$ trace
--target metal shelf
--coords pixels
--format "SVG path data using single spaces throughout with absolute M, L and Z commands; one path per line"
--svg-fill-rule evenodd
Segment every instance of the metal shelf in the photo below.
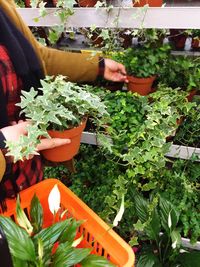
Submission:
M 182 29 L 200 29 L 200 6 L 198 7 L 154 7 L 143 8 L 121 7 L 114 7 L 108 14 L 106 8 L 74 8 L 74 14 L 68 18 L 65 24 L 68 27 L 80 28 L 83 27 L 91 27 L 91 25 L 96 25 L 96 27 L 111 28 L 150 28 L 171 29 L 175 28 Z M 48 8 L 47 11 L 48 15 L 40 18 L 38 22 L 33 19 L 40 17 L 38 8 L 19 8 L 18 10 L 21 15 L 25 21 L 29 26 L 47 26 L 47 27 L 60 24 L 60 21 L 58 17 L 54 15 L 56 8 Z M 117 16 L 118 17 L 117 24 L 116 21 Z
M 200 161 L 200 152 L 200 148 L 190 147 L 185 146 L 177 145 L 172 144 L 169 151 L 166 155 L 167 157 L 185 159 L 189 159 L 194 155 L 198 157 L 199 159 L 199 160 L 196 161 Z M 81 139 L 81 143 L 89 144 L 94 145 L 101 145 L 99 141 L 98 143 L 98 139 L 96 133 L 87 132 L 83 132 Z

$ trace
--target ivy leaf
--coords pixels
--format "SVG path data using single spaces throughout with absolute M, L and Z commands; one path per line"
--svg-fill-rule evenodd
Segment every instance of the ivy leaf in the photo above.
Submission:
M 115 265 L 110 262 L 105 258 L 101 256 L 95 255 L 91 254 L 93 255 L 90 255 L 85 259 L 82 261 L 81 262 L 81 266 L 84 267 L 113 267 L 117 265 Z
M 0 224 L 2 227 L 5 234 L 6 235 L 9 246 L 10 251 L 13 256 L 22 260 L 27 260 L 32 262 L 36 262 L 36 257 L 35 252 L 34 245 L 31 239 L 26 231 L 13 222 L 10 218 L 6 217 L 0 215 Z

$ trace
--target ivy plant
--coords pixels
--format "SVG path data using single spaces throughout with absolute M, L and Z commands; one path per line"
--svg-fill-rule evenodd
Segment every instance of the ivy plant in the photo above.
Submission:
M 154 75 L 158 75 L 160 73 L 160 69 L 165 65 L 166 60 L 169 53 L 170 47 L 167 45 L 162 45 L 158 47 L 153 46 L 151 42 L 149 43 L 145 43 L 139 46 L 127 49 L 122 52 L 114 53 L 112 57 L 116 60 L 124 64 L 129 75 L 131 75 L 142 78 L 149 77 Z
M 21 114 L 25 114 L 25 118 L 31 120 L 31 124 L 27 128 L 27 135 L 20 137 L 19 141 L 15 143 L 11 142 L 7 142 L 7 146 L 9 150 L 8 155 L 12 155 L 16 161 L 27 157 L 31 154 L 37 154 L 36 146 L 40 141 L 40 137 L 44 136 L 48 137 L 48 129 L 61 130 L 67 129 L 78 126 L 87 116 L 92 116 L 95 121 L 108 115 L 105 105 L 98 96 L 90 92 L 92 87 L 88 85 L 80 86 L 74 83 L 66 81 L 66 77 L 60 75 L 55 78 L 51 77 L 46 77 L 46 79 L 41 81 L 41 87 L 39 91 L 31 88 L 29 92 L 22 91 L 21 102 L 17 104 L 22 110 Z

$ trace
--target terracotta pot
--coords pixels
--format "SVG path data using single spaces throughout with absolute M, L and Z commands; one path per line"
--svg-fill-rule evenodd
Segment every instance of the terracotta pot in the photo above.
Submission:
M 56 7 L 58 0 L 52 0 L 53 6 Z
M 133 6 L 136 7 L 141 7 L 147 4 L 151 7 L 158 7 L 162 6 L 163 2 L 163 0 L 139 0 L 139 2 L 135 2 L 135 0 L 131 1 L 133 2 Z
M 188 101 L 191 102 L 192 101 L 194 96 L 197 94 L 197 90 L 195 89 L 194 89 L 190 91 L 187 97 Z
M 170 33 L 169 40 L 174 48 L 174 49 L 179 50 L 184 50 L 186 40 L 188 36 L 183 31 L 185 30 L 174 29 L 170 29 Z
M 193 51 L 200 51 L 200 37 L 196 37 L 198 38 L 192 38 L 192 42 L 191 46 Z
M 77 0 L 78 5 L 82 7 L 94 7 L 98 0 Z
M 128 76 L 129 83 L 127 85 L 128 90 L 133 92 L 137 92 L 139 94 L 143 96 L 147 95 L 152 92 L 153 92 L 152 87 L 152 85 L 156 77 L 157 76 L 153 76 L 146 78 L 140 78 L 132 76 Z
M 25 7 L 31 7 L 31 5 L 30 0 L 25 0 Z
M 80 144 L 81 135 L 86 125 L 86 120 L 84 120 L 79 126 L 68 130 L 62 131 L 56 131 L 52 130 L 48 131 L 49 135 L 53 138 L 68 138 L 72 141 L 70 142 L 72 143 L 58 147 L 52 149 L 44 150 L 41 152 L 45 159 L 55 162 L 63 162 L 71 159 L 77 154 L 79 150 Z

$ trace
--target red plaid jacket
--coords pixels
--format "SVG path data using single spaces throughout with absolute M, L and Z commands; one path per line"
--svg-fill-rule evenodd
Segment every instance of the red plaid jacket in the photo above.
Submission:
M 7 168 L 4 179 L 2 181 L 4 185 L 6 191 L 7 197 L 11 197 L 17 194 L 16 189 L 19 191 L 28 187 L 38 182 L 43 179 L 43 175 L 41 158 L 39 156 L 35 156 L 34 158 L 30 160 L 20 161 L 14 164 L 10 163 L 7 159 Z M 7 104 L 7 110 L 9 122 L 15 121 L 17 122 L 19 118 L 19 107 L 15 106 L 15 103 L 20 102 L 20 93 L 23 86 L 22 82 L 15 72 L 7 51 L 4 46 L 0 45 L 0 77 L 4 92 L 6 96 Z M 14 175 L 15 184 L 13 186 L 13 181 L 9 180 L 9 175 L 11 175 L 11 171 Z

